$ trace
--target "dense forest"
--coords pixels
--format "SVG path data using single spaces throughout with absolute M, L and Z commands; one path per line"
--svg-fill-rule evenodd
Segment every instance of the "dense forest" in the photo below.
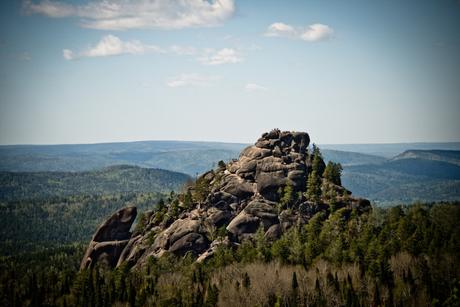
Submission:
M 93 195 L 97 195 L 116 193 L 151 192 L 151 191 L 168 193 L 172 190 L 177 190 L 187 181 L 191 179 L 188 175 L 171 171 L 160 169 L 142 168 L 134 166 L 118 165 L 97 170 L 81 172 L 0 172 L 0 201 L 6 201 L 30 199 L 47 199 L 58 196 Z
M 40 191 L 38 183 L 43 181 L 43 177 L 17 176 L 16 184 L 20 187 L 28 177 L 26 186 L 36 198 L 28 199 L 14 193 L 0 201 L 0 213 L 3 217 L 0 246 L 0 305 L 5 306 L 293 306 L 460 306 L 460 226 L 460 202 L 422 203 L 361 211 L 338 206 L 333 192 L 326 189 L 324 182 L 340 185 L 342 166 L 338 163 L 322 163 L 320 150 L 314 146 L 312 170 L 307 181 L 305 195 L 316 203 L 328 198 L 328 209 L 315 213 L 306 224 L 295 224 L 274 241 L 266 238 L 262 225 L 254 236 L 235 245 L 219 245 L 212 257 L 199 263 L 190 252 L 181 257 L 168 252 L 159 258 L 147 257 L 147 265 L 132 268 L 125 263 L 114 270 L 101 263 L 90 269 L 79 270 L 81 260 L 90 237 L 101 221 L 122 207 L 136 206 L 141 213 L 135 226 L 135 232 L 142 229 L 144 213 L 167 220 L 170 214 L 176 218 L 189 206 L 179 208 L 179 198 L 186 205 L 207 195 L 209 188 L 200 176 L 191 186 L 193 193 L 166 193 L 156 185 L 157 192 L 134 191 L 114 193 L 118 187 L 103 180 L 98 183 L 94 174 L 77 175 L 79 182 L 87 181 L 78 192 L 66 196 L 66 186 L 70 187 L 76 179 L 69 179 L 61 173 L 54 174 L 65 182 L 63 190 Z M 291 208 L 299 196 L 289 185 L 280 191 L 279 208 Z M 129 181 L 132 167 L 114 167 L 117 174 L 112 180 Z M 223 227 L 209 233 L 208 241 L 225 240 L 230 233 Z M 126 169 L 128 177 L 118 173 Z M 218 168 L 224 168 L 226 163 L 220 162 Z M 322 173 L 323 184 L 317 172 Z
M 153 207 L 165 194 L 156 192 L 148 193 L 126 193 L 95 195 L 82 194 L 77 196 L 59 197 L 44 199 L 4 202 L 0 202 L 0 212 L 2 219 L 0 250 L 0 256 L 14 255 L 77 242 L 88 242 L 92 234 L 103 218 L 108 216 L 120 208 L 130 205 L 135 205 L 141 210 Z
M 404 207 L 399 206 L 387 209 L 376 209 L 361 215 L 343 216 L 345 210 L 338 210 L 327 217 L 322 213 L 317 213 L 305 226 L 293 228 L 275 242 L 267 242 L 261 233 L 252 240 L 247 240 L 236 249 L 220 248 L 215 257 L 203 264 L 196 263 L 192 257 L 178 257 L 167 255 L 158 259 L 151 258 L 148 266 L 142 270 L 129 270 L 123 266 L 115 270 L 109 270 L 102 266 L 78 272 L 78 268 L 84 247 L 75 243 L 13 257 L 1 256 L 0 290 L 2 306 L 139 306 L 235 306 L 300 306 L 304 305 L 319 306 L 458 306 L 460 283 L 460 229 L 457 224 L 460 217 L 460 203 L 440 203 L 435 204 L 416 204 Z

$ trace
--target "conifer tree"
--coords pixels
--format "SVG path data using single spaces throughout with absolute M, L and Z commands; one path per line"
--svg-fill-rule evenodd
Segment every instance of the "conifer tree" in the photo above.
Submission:
M 314 170 L 309 174 L 307 182 L 307 198 L 311 201 L 315 202 L 319 202 L 321 194 L 321 179 L 318 175 L 318 173 Z

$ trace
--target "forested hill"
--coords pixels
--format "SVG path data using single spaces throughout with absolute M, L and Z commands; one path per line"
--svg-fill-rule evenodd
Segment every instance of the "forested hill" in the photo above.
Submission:
M 80 172 L 0 172 L 0 201 L 8 201 L 26 199 L 44 199 L 52 197 L 57 197 L 87 194 L 85 195 L 142 192 L 169 192 L 173 190 L 179 190 L 186 181 L 192 179 L 188 175 L 181 173 L 160 169 L 141 168 L 141 167 L 121 165 L 119 166 L 112 166 L 99 170 Z
M 436 161 L 454 164 L 460 166 L 460 150 L 408 150 L 396 156 L 392 159 L 393 161 L 397 160 L 414 159 L 420 159 L 427 160 Z

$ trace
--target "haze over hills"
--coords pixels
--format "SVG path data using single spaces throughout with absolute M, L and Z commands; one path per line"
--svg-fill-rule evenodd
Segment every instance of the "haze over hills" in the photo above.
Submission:
M 460 165 L 460 151 L 456 150 L 408 150 L 396 156 L 392 160 L 394 161 L 404 159 L 424 159 L 428 160 L 445 162 Z
M 377 144 L 379 143 L 369 144 L 323 144 L 319 146 L 323 149 L 331 149 L 335 150 L 356 152 L 380 156 L 387 158 L 391 158 L 405 151 L 410 150 L 460 150 L 460 142 L 419 142 L 415 143 L 385 143 Z
M 0 171 L 83 171 L 97 169 L 113 165 L 125 164 L 151 168 L 159 168 L 184 173 L 195 176 L 213 167 L 218 160 L 228 160 L 237 156 L 247 144 L 208 142 L 167 141 L 143 141 L 139 142 L 59 145 L 14 145 L 0 146 Z
M 320 145 L 324 160 L 342 163 L 343 169 L 343 185 L 353 191 L 355 195 L 368 198 L 380 204 L 409 203 L 417 200 L 430 201 L 459 199 L 460 192 L 459 163 L 459 151 L 451 149 L 460 149 L 460 143 L 404 143 L 397 144 Z M 188 174 L 193 177 L 215 167 L 220 160 L 227 161 L 237 158 L 247 144 L 232 143 L 174 141 L 144 141 L 138 142 L 62 145 L 24 145 L 0 146 L 0 170 L 16 172 L 75 172 L 96 170 L 119 164 L 151 168 L 156 168 Z M 33 175 L 34 181 L 42 175 Z M 412 148 L 435 148 L 421 150 Z M 448 147 L 452 150 L 443 150 Z M 391 152 L 392 156 L 386 158 Z M 400 151 L 393 155 L 396 150 Z

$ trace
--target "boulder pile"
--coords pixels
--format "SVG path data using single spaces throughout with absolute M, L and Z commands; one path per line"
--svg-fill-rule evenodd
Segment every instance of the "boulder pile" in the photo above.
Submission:
M 229 162 L 198 177 L 194 185 L 187 188 L 187 192 L 176 196 L 165 207 L 146 212 L 142 216 L 142 228 L 130 233 L 129 229 L 134 220 L 136 213 L 135 208 L 125 208 L 116 213 L 99 228 L 89 246 L 80 268 L 88 268 L 101 261 L 115 268 L 124 263 L 131 267 L 143 266 L 149 257 L 160 257 L 166 253 L 170 253 L 180 256 L 191 254 L 200 262 L 212 257 L 218 246 L 223 245 L 230 247 L 239 245 L 243 240 L 251 240 L 258 231 L 263 231 L 267 240 L 275 240 L 292 226 L 307 223 L 312 216 L 321 211 L 327 214 L 331 212 L 331 206 L 327 199 L 312 201 L 306 194 L 308 176 L 312 171 L 313 155 L 309 153 L 310 136 L 304 132 L 292 132 L 275 129 L 262 135 L 255 144 L 244 149 L 238 159 Z M 323 187 L 335 190 L 334 209 L 355 210 L 359 213 L 370 209 L 369 200 L 351 197 L 351 192 L 320 177 Z M 282 198 L 287 186 L 295 198 L 287 205 Z

